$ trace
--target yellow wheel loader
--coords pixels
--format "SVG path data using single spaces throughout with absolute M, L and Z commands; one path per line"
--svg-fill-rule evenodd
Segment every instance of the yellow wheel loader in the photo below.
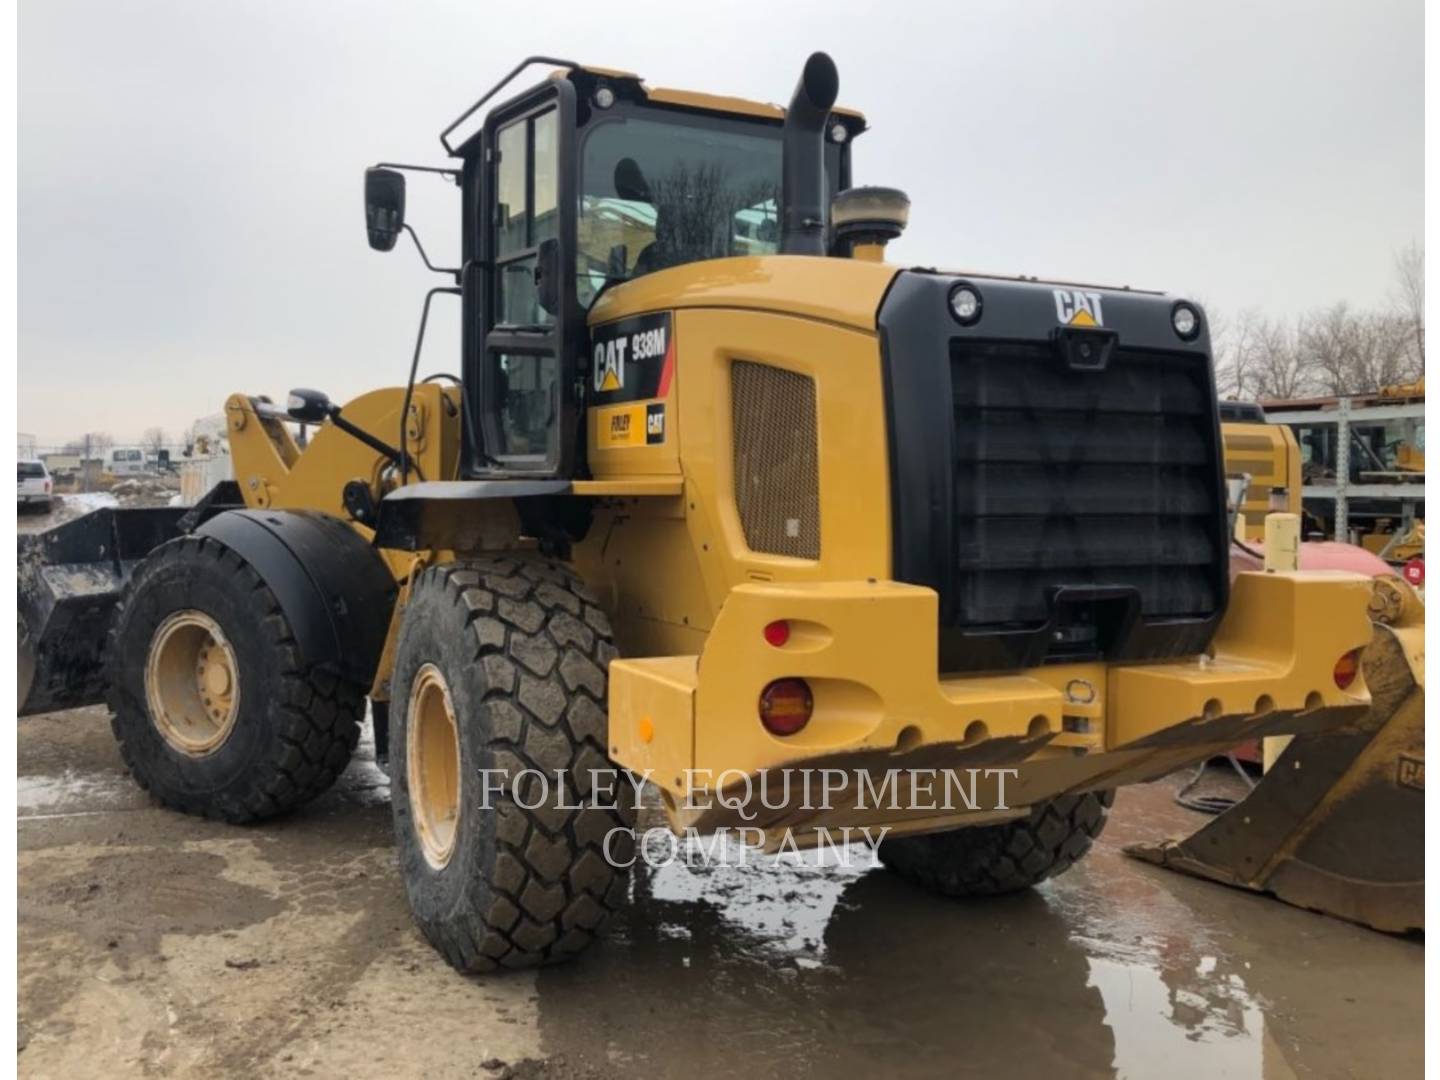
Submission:
M 235 476 L 190 510 L 104 511 L 33 540 L 22 554 L 22 713 L 107 699 L 125 758 L 138 781 L 174 808 L 242 823 L 291 809 L 332 783 L 354 746 L 367 699 L 389 761 L 398 860 L 417 923 L 453 965 L 468 972 L 554 961 L 586 947 L 625 898 L 634 857 L 632 779 L 655 786 L 675 834 L 713 837 L 723 829 L 775 851 L 866 833 L 893 871 L 950 896 L 1024 889 L 1074 864 L 1104 825 L 1114 788 L 1159 777 L 1250 738 L 1341 730 L 1366 716 L 1371 694 L 1355 661 L 1370 639 L 1370 579 L 1348 572 L 1230 573 L 1224 468 L 1206 318 L 1199 305 L 1163 293 L 891 265 L 883 249 L 907 224 L 909 202 L 895 189 L 852 186 L 852 152 L 866 119 L 835 104 L 839 80 L 828 56 L 809 58 L 788 108 L 649 86 L 633 74 L 538 56 L 521 64 L 441 135 L 453 167 L 375 166 L 365 176 L 369 243 L 388 251 L 406 231 L 404 172 L 418 167 L 458 185 L 461 262 L 427 297 L 408 380 L 339 406 L 317 391 L 295 390 L 284 406 L 239 393 L 225 403 Z M 445 375 L 418 377 L 431 303 L 458 301 L 463 350 Z M 507 100 L 500 93 L 536 61 L 555 72 Z

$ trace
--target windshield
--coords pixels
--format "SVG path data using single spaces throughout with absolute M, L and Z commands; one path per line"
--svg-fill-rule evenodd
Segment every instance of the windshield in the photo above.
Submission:
M 577 274 L 579 300 L 588 307 L 602 287 L 665 268 L 710 258 L 777 253 L 780 239 L 781 127 L 668 112 L 657 116 L 615 114 L 591 123 L 582 140 Z M 827 164 L 838 168 L 838 152 L 827 146 Z

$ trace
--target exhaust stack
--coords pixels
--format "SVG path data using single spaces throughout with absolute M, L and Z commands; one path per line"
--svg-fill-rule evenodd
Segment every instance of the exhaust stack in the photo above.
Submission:
M 838 72 L 832 59 L 825 52 L 815 52 L 808 58 L 787 110 L 783 133 L 782 224 L 781 252 L 785 254 L 826 255 L 826 190 L 824 170 L 824 141 L 825 123 L 838 95 Z

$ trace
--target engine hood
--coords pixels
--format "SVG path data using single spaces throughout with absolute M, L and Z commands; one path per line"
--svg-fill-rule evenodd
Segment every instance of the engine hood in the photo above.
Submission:
M 591 326 L 646 312 L 690 308 L 735 308 L 783 313 L 833 323 L 875 333 L 880 303 L 901 267 L 846 258 L 777 255 L 707 260 L 658 271 L 606 290 L 591 308 L 588 321 Z

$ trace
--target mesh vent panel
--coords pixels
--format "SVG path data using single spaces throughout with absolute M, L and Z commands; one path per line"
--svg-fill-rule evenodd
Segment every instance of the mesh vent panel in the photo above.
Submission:
M 732 403 L 735 497 L 748 548 L 757 552 L 812 559 L 819 558 L 818 456 L 815 385 L 810 377 L 758 363 L 738 361 L 732 365 Z

